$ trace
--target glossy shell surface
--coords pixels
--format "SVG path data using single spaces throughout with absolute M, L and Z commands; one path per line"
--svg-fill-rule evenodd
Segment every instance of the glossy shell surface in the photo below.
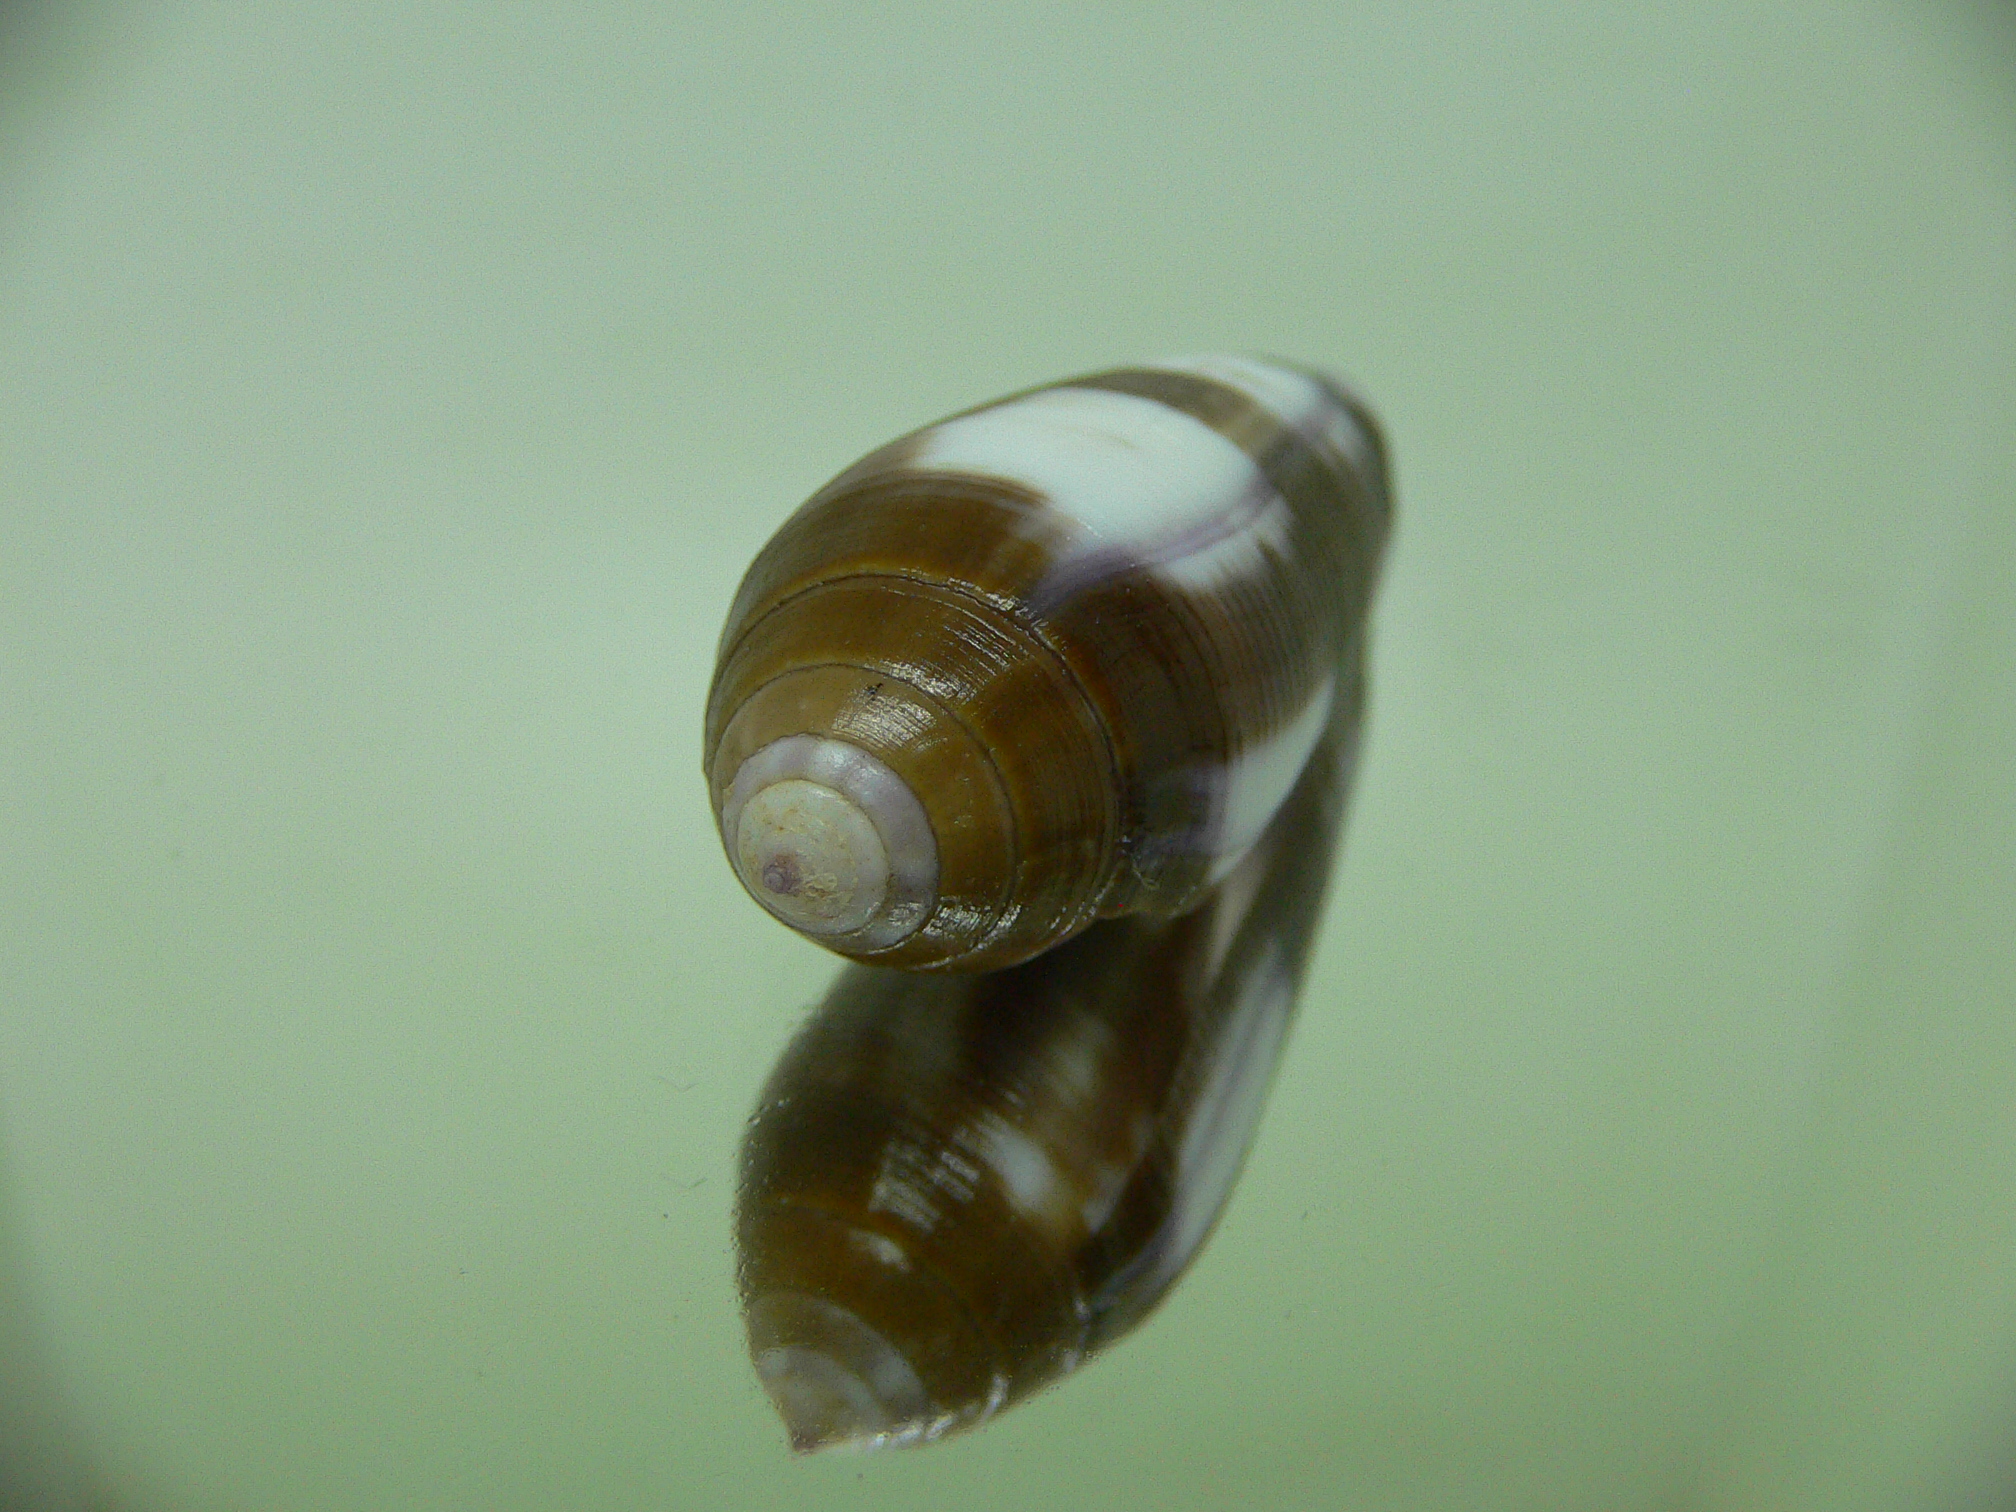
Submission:
M 1382 440 L 1367 408 L 1333 380 L 1278 362 L 1208 357 L 1098 373 L 1022 393 L 936 423 L 872 453 L 821 489 L 768 542 L 743 581 L 724 630 L 706 724 L 706 771 L 726 850 L 745 888 L 783 921 L 847 956 L 910 969 L 993 970 L 1049 949 L 1103 916 L 1180 914 L 1235 865 L 1273 817 L 1331 720 L 1340 662 L 1364 619 L 1390 514 Z

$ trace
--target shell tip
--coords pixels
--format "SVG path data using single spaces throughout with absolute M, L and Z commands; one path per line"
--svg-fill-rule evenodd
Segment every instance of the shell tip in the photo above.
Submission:
M 759 790 L 741 807 L 732 856 L 745 886 L 765 908 L 793 927 L 814 934 L 840 934 L 859 928 L 879 911 L 889 886 L 890 868 L 887 850 L 870 817 L 847 795 L 814 781 L 791 777 Z
M 744 888 L 771 914 L 802 933 L 853 949 L 878 949 L 906 937 L 921 925 L 936 900 L 937 855 L 935 838 L 922 805 L 904 780 L 878 759 L 847 741 L 799 734 L 776 740 L 741 762 L 728 788 L 719 814 L 724 843 Z
M 800 1294 L 784 1293 L 764 1298 L 749 1310 L 751 1356 L 760 1380 L 785 1425 L 793 1450 L 801 1455 L 832 1447 L 873 1448 L 910 1441 L 929 1416 L 929 1398 L 913 1367 L 888 1340 L 845 1307 Z

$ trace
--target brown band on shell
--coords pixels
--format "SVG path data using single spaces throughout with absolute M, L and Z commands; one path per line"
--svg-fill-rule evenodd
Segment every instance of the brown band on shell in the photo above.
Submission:
M 1100 722 L 1062 662 L 1012 620 L 963 592 L 910 579 L 855 574 L 790 595 L 741 633 L 717 676 L 709 714 L 709 777 L 718 809 L 741 761 L 774 739 L 805 732 L 850 741 L 896 771 L 926 808 L 938 850 L 938 905 L 915 934 L 888 949 L 856 951 L 840 938 L 832 946 L 885 964 L 983 969 L 1025 957 L 1091 918 L 1119 859 L 1119 811 L 1112 799 L 1111 764 Z
M 1045 618 L 1029 612 L 1031 598 L 1069 544 L 1045 496 L 1008 480 L 905 470 L 907 452 L 893 451 L 887 474 L 858 465 L 802 507 L 752 564 L 725 639 L 724 673 L 741 653 L 741 643 L 768 614 L 814 588 L 871 577 L 891 588 L 889 603 L 913 591 L 931 604 L 946 588 L 979 600 L 1026 630 L 1025 644 L 1047 647 L 1097 713 L 1105 747 L 1100 782 L 1113 802 L 1114 852 L 1099 867 L 1097 912 L 1184 907 L 1206 875 L 1210 861 L 1199 850 L 1210 819 L 1210 796 L 1194 774 L 1224 760 L 1231 744 L 1211 688 L 1228 674 L 1189 598 L 1141 570 L 1104 572 Z M 900 638 L 883 615 L 861 628 L 884 647 L 877 665 L 901 676 L 888 651 Z M 986 679 L 966 678 L 943 690 L 950 703 L 973 695 Z M 719 736 L 712 721 L 724 706 L 725 684 L 718 678 L 710 718 L 709 751 Z M 820 656 L 817 622 L 808 617 L 802 655 Z M 1073 930 L 1085 920 L 1057 921 Z

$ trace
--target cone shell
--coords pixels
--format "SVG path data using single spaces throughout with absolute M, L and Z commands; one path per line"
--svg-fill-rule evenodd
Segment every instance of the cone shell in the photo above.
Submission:
M 1216 356 L 1100 373 L 1027 392 L 942 421 L 875 452 L 824 487 L 767 544 L 744 579 L 725 628 L 706 723 L 706 773 L 725 848 L 749 892 L 786 922 L 846 956 L 912 969 L 990 970 L 1032 958 L 1107 915 L 1169 916 L 1193 907 L 1249 850 L 1292 789 L 1340 699 L 1337 669 L 1363 623 L 1390 514 L 1383 447 L 1369 411 L 1335 381 L 1278 362 Z

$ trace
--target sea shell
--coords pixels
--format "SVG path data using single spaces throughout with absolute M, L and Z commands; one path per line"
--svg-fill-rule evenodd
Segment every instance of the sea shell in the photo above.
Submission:
M 750 895 L 805 935 L 854 958 L 911 969 L 990 970 L 1035 957 L 1104 917 L 1185 913 L 1240 860 L 1286 797 L 1339 704 L 1339 675 L 1362 629 L 1390 516 L 1383 446 L 1368 409 L 1334 380 L 1274 361 L 1209 357 L 1094 374 L 1026 392 L 939 422 L 874 452 L 818 491 L 764 547 L 743 581 L 724 630 L 706 721 L 707 778 L 726 852 Z
M 745 1141 L 737 1210 L 739 1277 L 753 1360 L 798 1449 L 919 1442 L 971 1425 L 1060 1377 L 1143 1318 L 1193 1259 L 1231 1192 L 1290 1024 L 1349 787 L 1365 697 L 1365 622 L 1390 513 L 1383 448 L 1368 411 L 1332 380 L 1280 364 L 1222 356 L 1104 373 L 1029 392 L 939 423 L 876 452 L 820 491 L 770 542 L 746 577 L 725 633 L 708 718 L 708 774 L 730 859 L 754 897 L 809 936 L 867 962 L 847 968 L 775 1068 Z

